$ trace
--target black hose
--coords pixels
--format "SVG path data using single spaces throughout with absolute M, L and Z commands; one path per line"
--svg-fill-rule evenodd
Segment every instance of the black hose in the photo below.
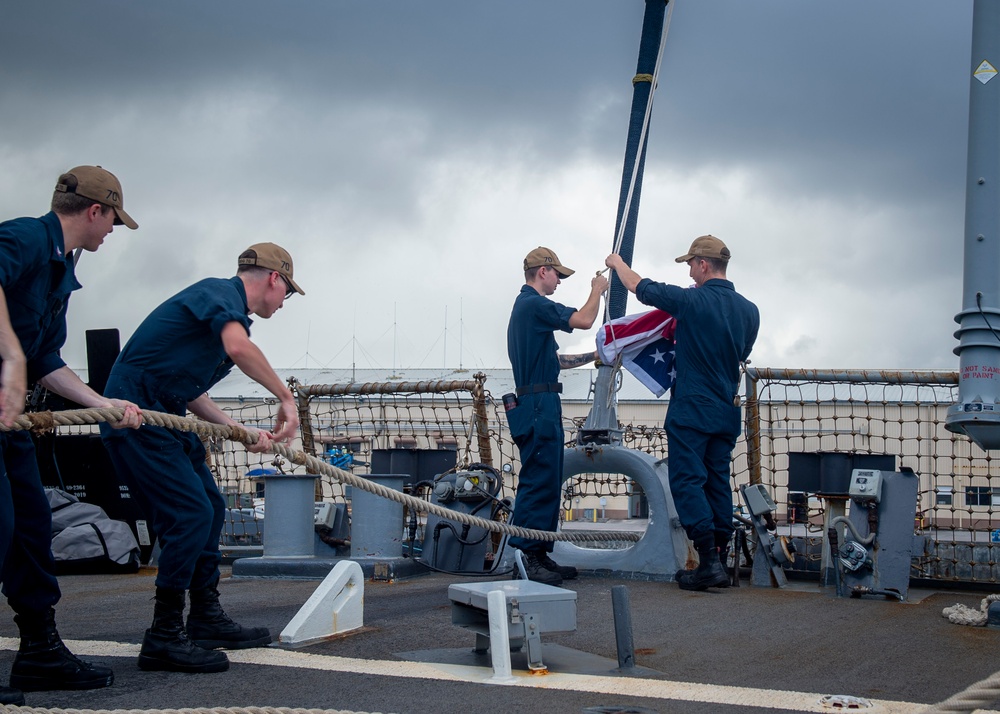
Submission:
M 893 590 L 877 589 L 864 586 L 858 586 L 852 589 L 851 597 L 855 597 L 859 598 L 864 595 L 875 595 L 894 598 L 901 602 L 905 600 L 902 594 Z
M 830 543 L 830 547 L 831 563 L 834 570 L 835 590 L 838 597 L 843 596 L 840 569 L 839 554 L 838 535 L 835 527 L 828 528 L 828 539 Z

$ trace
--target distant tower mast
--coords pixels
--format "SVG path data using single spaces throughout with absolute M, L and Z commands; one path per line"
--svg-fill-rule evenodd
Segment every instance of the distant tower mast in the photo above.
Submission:
M 961 325 L 955 335 L 961 342 L 954 352 L 960 356 L 959 401 L 948 409 L 945 428 L 953 432 L 965 434 L 984 450 L 1000 449 L 1000 80 L 997 76 L 1000 65 L 1000 4 L 994 0 L 975 0 L 973 14 L 965 226 L 964 235 L 964 282 L 962 311 L 954 318 Z

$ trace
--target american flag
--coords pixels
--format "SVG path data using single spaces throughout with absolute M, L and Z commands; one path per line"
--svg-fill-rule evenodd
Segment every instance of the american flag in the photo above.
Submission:
M 674 335 L 676 322 L 672 316 L 662 310 L 652 310 L 644 313 L 624 316 L 604 324 L 597 337 L 597 351 L 602 362 L 612 365 L 621 354 L 622 366 L 659 398 L 671 387 L 675 377 L 674 360 Z

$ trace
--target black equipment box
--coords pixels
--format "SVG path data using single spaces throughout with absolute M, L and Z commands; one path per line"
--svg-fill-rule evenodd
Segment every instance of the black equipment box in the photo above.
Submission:
M 829 452 L 797 453 L 789 452 L 788 489 L 794 491 L 847 497 L 853 469 L 868 469 L 893 472 L 897 471 L 895 455 Z
M 449 449 L 434 450 L 426 449 L 398 449 L 376 449 L 372 451 L 370 472 L 374 474 L 398 474 L 410 476 L 404 482 L 404 488 L 420 481 L 431 481 L 437 476 L 455 468 L 457 461 L 457 451 Z

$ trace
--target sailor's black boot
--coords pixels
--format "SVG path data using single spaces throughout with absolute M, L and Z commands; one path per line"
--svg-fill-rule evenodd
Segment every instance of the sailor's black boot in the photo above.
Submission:
M 527 580 L 538 582 L 544 584 L 559 587 L 563 582 L 563 577 L 556 570 L 551 570 L 544 565 L 538 551 L 521 551 L 522 559 Z M 512 574 L 512 579 L 520 579 L 520 569 L 515 565 Z
M 53 608 L 48 608 L 41 612 L 18 612 L 14 618 L 20 632 L 20 644 L 11 669 L 10 686 L 22 691 L 85 690 L 101 688 L 111 685 L 114 679 L 112 670 L 105 666 L 83 662 L 69 651 L 61 640 L 55 625 Z
M 21 690 L 9 687 L 0 686 L 0 705 L 11 706 L 23 706 L 25 703 L 25 699 Z
M 188 637 L 183 624 L 184 590 L 157 587 L 152 625 L 145 633 L 138 661 L 139 668 L 148 671 L 173 671 L 191 673 L 225 672 L 229 667 L 229 661 L 225 654 L 197 646 Z
M 537 560 L 542 566 L 552 572 L 556 573 L 565 580 L 577 579 L 578 575 L 578 571 L 576 567 L 572 566 L 564 566 L 557 563 L 550 557 L 548 553 L 544 551 L 536 552 Z
M 705 539 L 700 538 L 695 544 L 699 557 L 699 564 L 698 569 L 677 571 L 676 577 L 679 587 L 684 590 L 701 591 L 711 587 L 729 587 L 729 581 L 721 562 L 718 550 L 714 544 L 714 536 L 709 536 Z
M 190 590 L 191 606 L 187 622 L 187 632 L 192 641 L 199 646 L 208 649 L 240 649 L 264 646 L 271 642 L 269 629 L 260 627 L 244 627 L 235 622 L 225 613 L 219 601 L 218 578 L 207 587 Z

